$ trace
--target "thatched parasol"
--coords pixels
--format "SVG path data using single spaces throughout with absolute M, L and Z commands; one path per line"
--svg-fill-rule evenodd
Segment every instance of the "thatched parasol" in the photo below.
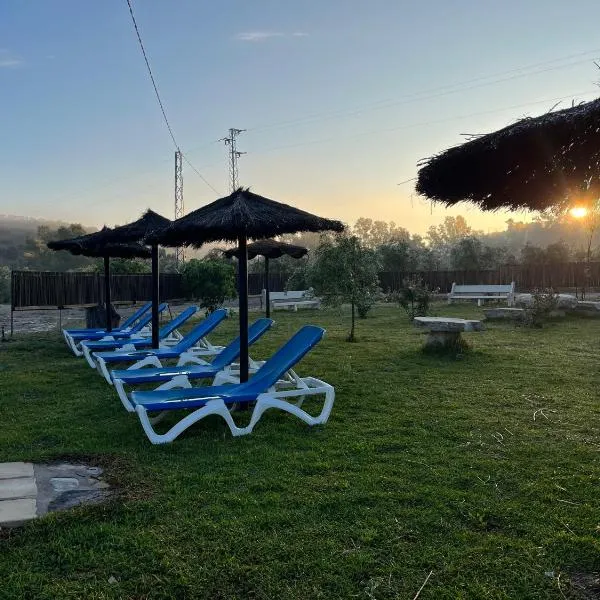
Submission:
M 48 248 L 55 251 L 66 250 L 75 255 L 80 255 L 92 257 L 100 257 L 104 259 L 104 271 L 106 318 L 106 329 L 109 333 L 112 329 L 110 314 L 111 312 L 110 257 L 125 258 L 132 258 L 136 257 L 149 258 L 151 254 L 149 249 L 141 244 L 133 243 L 129 244 L 103 243 L 104 238 L 111 230 L 105 226 L 101 231 L 64 240 L 52 241 L 47 243 Z
M 286 243 L 271 239 L 255 241 L 247 246 L 247 256 L 249 261 L 258 256 L 263 256 L 265 260 L 265 289 L 266 317 L 270 319 L 270 301 L 269 278 L 269 260 L 279 258 L 284 255 L 298 259 L 304 256 L 308 253 L 308 249 L 302 246 Z M 234 256 L 238 257 L 238 247 L 224 251 L 224 255 L 229 258 Z
M 148 236 L 153 232 L 162 229 L 171 224 L 170 220 L 153 211 L 148 209 L 141 218 L 131 223 L 116 227 L 108 231 L 104 239 L 104 243 L 124 243 L 140 241 Z M 158 244 L 154 243 L 151 245 L 152 271 L 152 348 L 158 348 L 159 344 L 159 315 L 158 311 L 159 299 L 159 267 Z
M 338 221 L 321 218 L 288 205 L 274 201 L 240 188 L 228 196 L 221 198 L 182 217 L 163 230 L 146 238 L 149 243 L 158 243 L 170 246 L 190 245 L 198 247 L 207 242 L 220 241 L 238 242 L 239 262 L 238 276 L 240 343 L 241 348 L 240 361 L 240 381 L 248 381 L 248 305 L 247 240 L 264 238 L 303 231 L 311 231 L 315 232 L 327 230 L 341 231 L 345 227 Z
M 417 193 L 450 206 L 462 201 L 472 201 L 484 210 L 496 210 L 501 208 L 543 210 L 568 203 L 570 199 L 591 195 L 595 198 L 600 196 L 600 98 L 593 101 L 533 118 L 526 118 L 493 133 L 477 137 L 459 146 L 451 148 L 421 163 L 416 186 Z

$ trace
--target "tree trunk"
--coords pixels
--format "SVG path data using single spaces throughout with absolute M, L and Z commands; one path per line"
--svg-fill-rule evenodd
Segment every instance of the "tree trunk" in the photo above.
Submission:
M 351 331 L 348 338 L 348 341 L 353 342 L 355 341 L 355 304 L 353 299 L 351 302 Z

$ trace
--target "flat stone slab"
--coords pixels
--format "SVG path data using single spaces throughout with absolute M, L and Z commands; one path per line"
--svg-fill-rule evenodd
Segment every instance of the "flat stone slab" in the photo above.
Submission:
M 497 308 L 484 309 L 484 314 L 487 319 L 492 320 L 497 319 L 518 320 L 522 319 L 525 313 L 525 310 L 521 308 L 512 308 L 501 307 Z
M 4 527 L 11 527 L 21 525 L 25 522 L 37 518 L 36 502 L 36 498 L 22 498 L 20 499 L 13 499 L 0 501 L 0 525 Z
M 21 478 L 16 478 L 0 480 L 0 501 L 5 500 L 24 498 L 36 498 L 37 494 L 37 486 L 33 477 L 26 477 Z
M 63 510 L 83 504 L 95 504 L 105 501 L 111 493 L 108 484 L 100 479 L 102 469 L 79 464 L 71 464 L 35 465 L 31 463 L 15 463 L 0 464 L 0 527 L 13 527 L 52 511 Z
M 467 331 L 467 332 L 480 331 L 484 329 L 482 322 L 478 320 L 471 320 L 448 317 L 415 317 L 414 322 L 415 326 L 425 328 L 433 332 L 446 332 L 451 333 Z
M 0 480 L 24 477 L 33 477 L 34 475 L 33 463 L 17 462 L 10 462 L 8 463 L 0 463 Z

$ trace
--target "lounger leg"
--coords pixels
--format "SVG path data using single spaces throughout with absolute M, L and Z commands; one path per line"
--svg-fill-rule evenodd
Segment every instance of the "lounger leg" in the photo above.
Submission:
M 136 411 L 145 432 L 149 440 L 154 444 L 162 444 L 171 442 L 189 427 L 207 416 L 214 414 L 222 416 L 229 427 L 233 436 L 238 436 L 250 433 L 246 428 L 238 428 L 234 422 L 225 403 L 221 400 L 213 400 L 208 402 L 205 406 L 193 412 L 180 421 L 164 434 L 158 434 L 154 430 L 146 409 L 140 405 L 136 405 Z
M 128 367 L 127 366 L 127 370 L 134 370 L 148 366 L 152 366 L 156 368 L 160 368 L 164 367 L 157 356 L 150 355 Z
M 92 352 L 88 346 L 82 345 L 83 353 L 88 364 L 92 369 L 96 369 L 96 365 L 93 357 L 92 356 Z
M 155 391 L 167 390 L 179 388 L 191 388 L 192 386 L 187 376 L 185 375 L 177 375 L 170 380 L 158 386 Z
M 112 380 L 111 375 L 107 367 L 106 361 L 101 357 L 97 357 L 97 364 L 99 369 L 101 373 L 105 379 L 109 384 L 109 385 L 113 385 L 113 381 Z
M 114 386 L 123 405 L 125 409 L 129 412 L 135 412 L 135 407 L 131 402 L 125 390 L 123 380 L 115 379 L 114 382 Z
M 248 433 L 252 432 L 253 428 L 260 419 L 264 412 L 271 408 L 277 408 L 296 416 L 310 426 L 326 423 L 329 417 L 335 400 L 335 389 L 328 385 L 320 392 L 325 394 L 325 401 L 321 412 L 318 416 L 313 417 L 296 405 L 282 399 L 278 398 L 271 394 L 263 394 L 259 396 L 249 424 L 246 429 Z

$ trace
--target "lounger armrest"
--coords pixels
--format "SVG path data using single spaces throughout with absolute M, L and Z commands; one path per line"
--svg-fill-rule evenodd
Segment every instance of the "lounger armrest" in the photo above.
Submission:
M 200 356 L 190 351 L 186 351 L 181 354 L 177 363 L 177 366 L 184 366 L 188 364 L 209 365 L 210 363 L 199 357 Z

